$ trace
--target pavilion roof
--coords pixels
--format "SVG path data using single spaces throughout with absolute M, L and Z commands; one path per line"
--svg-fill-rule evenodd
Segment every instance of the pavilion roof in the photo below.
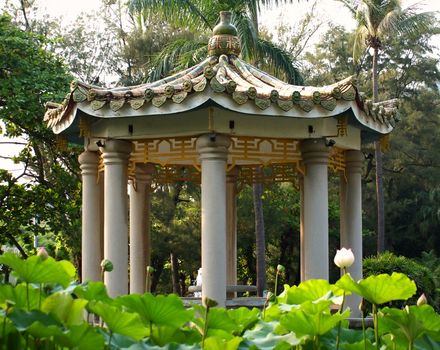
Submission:
M 364 98 L 357 89 L 355 79 L 350 77 L 334 84 L 320 87 L 290 85 L 264 72 L 239 58 L 239 45 L 238 38 L 230 33 L 216 33 L 214 28 L 214 35 L 210 40 L 208 47 L 209 57 L 194 66 L 155 82 L 132 86 L 108 89 L 76 81 L 71 83 L 71 90 L 62 104 L 48 104 L 44 119 L 57 135 L 70 127 L 80 111 L 90 116 L 100 118 L 141 117 L 145 116 L 173 114 L 188 111 L 199 107 L 208 102 L 239 113 L 267 116 L 283 116 L 297 118 L 311 118 L 336 117 L 347 111 L 351 110 L 361 129 L 378 136 L 391 132 L 398 119 L 398 100 L 392 100 L 376 103 Z

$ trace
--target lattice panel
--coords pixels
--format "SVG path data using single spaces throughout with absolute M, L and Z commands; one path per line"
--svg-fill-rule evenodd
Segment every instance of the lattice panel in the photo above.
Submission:
M 263 168 L 259 172 L 259 166 L 252 165 L 248 166 L 238 166 L 238 182 L 241 188 L 244 185 L 251 185 L 256 182 L 268 183 L 279 182 L 296 182 L 297 180 L 299 169 L 296 164 L 274 164 Z
M 299 150 L 299 141 L 290 139 L 252 138 L 254 137 L 232 137 L 229 152 L 228 163 L 229 170 L 236 165 L 247 165 L 254 164 L 265 165 L 283 163 L 298 163 L 301 159 L 301 154 Z M 198 154 L 196 148 L 196 137 L 182 137 L 180 138 L 167 138 L 147 140 L 134 141 L 134 148 L 130 160 L 131 163 L 154 163 L 162 165 L 178 164 L 191 165 L 199 169 L 200 167 Z
M 179 181 L 188 181 L 196 183 L 200 183 L 201 179 L 201 174 L 197 169 L 192 166 L 171 165 L 169 166 L 160 166 L 156 167 L 156 171 L 153 177 L 153 182 L 161 184 L 173 183 Z
M 329 169 L 335 173 L 341 172 L 345 173 L 345 157 L 344 150 L 334 147 L 333 147 L 330 153 L 328 165 Z
M 251 137 L 233 137 L 229 151 L 229 159 L 228 161 L 230 169 L 236 165 L 249 165 L 254 164 L 265 165 L 281 163 L 293 163 L 297 164 L 301 159 L 301 153 L 299 149 L 299 141 L 291 139 L 259 138 Z
M 177 137 L 175 138 L 165 138 L 145 140 L 134 141 L 134 150 L 131 155 L 130 159 L 130 163 L 155 163 L 163 166 L 173 164 L 179 164 L 192 165 L 199 169 L 199 156 L 196 149 L 196 137 Z
M 232 137 L 229 151 L 227 172 L 236 166 L 240 168 L 239 174 L 239 181 L 244 184 L 252 184 L 256 179 L 265 182 L 289 182 L 294 180 L 298 174 L 304 174 L 301 154 L 299 146 L 300 141 L 291 139 L 280 139 L 245 137 Z M 159 183 L 170 183 L 176 181 L 193 181 L 200 184 L 200 169 L 199 157 L 196 147 L 196 137 L 177 137 L 175 138 L 167 138 L 133 141 L 134 149 L 130 157 L 128 168 L 129 177 L 133 177 L 136 163 L 150 163 L 159 164 L 155 180 Z M 330 153 L 328 166 L 330 171 L 337 173 L 341 172 L 345 174 L 345 159 L 344 150 L 333 147 Z M 256 169 L 262 165 L 266 170 L 263 175 L 258 175 Z M 99 166 L 99 171 L 103 172 L 104 168 L 101 154 Z

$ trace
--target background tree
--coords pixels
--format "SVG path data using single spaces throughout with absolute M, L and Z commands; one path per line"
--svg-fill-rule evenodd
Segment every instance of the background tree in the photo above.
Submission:
M 79 219 L 80 201 L 78 182 L 78 168 L 75 149 L 61 151 L 57 146 L 63 146 L 51 131 L 47 129 L 42 120 L 45 103 L 61 99 L 66 94 L 71 78 L 61 60 L 46 50 L 47 42 L 42 36 L 21 29 L 6 15 L 0 15 L 0 119 L 4 127 L 2 131 L 3 135 L 13 139 L 4 142 L 22 142 L 23 150 L 11 159 L 15 162 L 23 165 L 22 173 L 16 175 L 3 169 L 0 173 L 0 210 L 2 214 L 0 218 L 0 242 L 15 245 L 25 255 L 32 247 L 33 234 L 54 234 L 68 244 L 63 254 L 68 253 L 72 261 L 79 262 L 80 223 Z
M 438 237 L 440 236 L 438 195 L 439 161 L 436 152 L 431 151 L 438 148 L 439 116 L 439 95 L 438 83 L 440 79 L 437 63 L 433 54 L 434 47 L 430 39 L 438 33 L 438 29 L 428 28 L 418 33 L 404 33 L 387 39 L 388 45 L 383 49 L 381 58 L 378 63 L 378 69 L 380 73 L 380 94 L 385 99 L 397 97 L 401 99 L 400 114 L 401 120 L 396 126 L 390 137 L 390 148 L 384 160 L 384 171 L 386 176 L 384 183 L 384 192 L 387 203 L 386 213 L 387 247 L 400 255 L 411 257 L 417 257 L 424 251 L 434 250 L 438 254 Z M 357 68 L 353 71 L 350 48 L 355 36 L 339 27 L 331 27 L 316 46 L 315 51 L 307 54 L 305 58 L 310 68 L 306 75 L 308 83 L 315 85 L 328 84 L 359 70 L 358 83 L 362 91 L 371 91 L 371 71 Z M 373 163 L 367 161 L 364 171 L 363 184 L 363 214 L 364 253 L 368 256 L 377 251 L 372 233 L 375 227 L 374 214 L 376 207 L 374 203 L 374 192 Z M 375 150 L 367 144 L 363 150 L 366 155 Z M 363 64 L 367 67 L 371 64 L 371 57 L 366 57 Z
M 434 23 L 435 18 L 432 13 L 419 13 L 415 12 L 416 8 L 412 7 L 402 9 L 400 0 L 339 0 L 351 11 L 357 22 L 357 26 L 353 50 L 353 55 L 355 59 L 359 59 L 364 51 L 372 48 L 372 78 L 373 102 L 379 102 L 378 60 L 379 56 L 379 51 L 383 45 L 383 40 L 388 35 L 400 35 L 406 33 L 417 33 L 423 31 Z M 385 250 L 385 219 L 384 202 L 382 153 L 380 141 L 375 143 L 376 178 L 377 214 L 377 251 L 380 253 Z
M 207 56 L 207 40 L 211 36 L 212 30 L 218 20 L 219 11 L 232 11 L 232 23 L 236 26 L 242 47 L 242 57 L 249 61 L 258 61 L 264 68 L 269 69 L 275 74 L 292 83 L 301 83 L 301 78 L 289 54 L 270 42 L 258 36 L 258 12 L 260 6 L 271 2 L 252 0 L 226 1 L 196 0 L 183 2 L 179 1 L 171 1 L 164 3 L 160 1 L 132 0 L 128 4 L 133 15 L 142 15 L 143 21 L 148 24 L 151 19 L 159 17 L 175 28 L 184 28 L 182 30 L 190 30 L 197 34 L 196 41 L 179 40 L 172 42 L 158 55 L 156 64 L 148 79 L 155 80 L 167 75 L 173 70 L 179 70 L 190 66 Z

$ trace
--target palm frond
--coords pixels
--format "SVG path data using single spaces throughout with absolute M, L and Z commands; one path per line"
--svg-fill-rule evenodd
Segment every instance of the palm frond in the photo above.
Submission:
M 163 49 L 154 59 L 151 65 L 150 71 L 148 73 L 148 82 L 152 82 L 163 78 L 181 69 L 187 68 L 202 60 L 202 58 L 206 57 L 207 43 L 205 42 L 197 42 L 185 39 L 179 39 L 172 42 Z
M 350 11 L 354 18 L 355 16 L 356 18 L 357 10 L 357 2 L 355 2 L 352 0 L 335 0 L 341 3 Z
M 425 12 L 419 13 L 415 12 L 414 8 L 410 7 L 400 11 L 392 12 L 385 17 L 382 22 L 379 28 L 380 33 L 383 34 L 392 32 L 398 34 L 414 34 L 427 32 L 438 25 L 434 12 Z
M 250 17 L 243 11 L 234 11 L 231 19 L 232 23 L 236 26 L 239 39 L 240 39 L 242 52 L 242 57 L 247 60 L 252 60 L 255 55 L 255 50 L 257 43 L 257 34 L 255 29 L 254 24 Z
M 197 0 L 128 0 L 128 6 L 130 13 L 143 13 L 145 17 L 152 16 L 159 16 L 168 22 L 180 27 L 187 27 L 193 29 L 200 29 L 201 24 L 206 29 L 212 29 L 212 22 L 205 16 L 203 7 L 206 6 L 203 1 Z
M 354 37 L 353 52 L 353 59 L 355 63 L 359 62 L 359 60 L 362 56 L 367 46 L 366 41 L 369 33 L 366 27 L 364 26 L 358 26 L 356 29 Z
M 303 79 L 298 69 L 293 62 L 291 55 L 271 42 L 260 38 L 256 44 L 256 58 L 258 61 L 260 68 L 268 69 L 279 78 L 286 81 L 291 84 L 299 85 L 303 84 Z

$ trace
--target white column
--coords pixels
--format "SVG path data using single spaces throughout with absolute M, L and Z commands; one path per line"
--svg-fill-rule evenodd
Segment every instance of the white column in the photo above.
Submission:
M 98 169 L 99 157 L 97 152 L 85 151 L 79 155 L 79 160 L 82 177 L 82 233 L 81 250 L 82 258 L 81 262 L 82 276 L 82 281 L 99 281 L 101 277 L 101 271 L 100 264 L 102 259 L 101 248 L 102 244 L 101 239 L 101 221 L 99 220 L 101 208 L 100 198 L 101 196 L 100 191 L 101 187 L 98 181 Z
M 362 191 L 361 186 L 362 168 L 364 157 L 360 151 L 346 151 L 345 156 L 346 165 L 345 172 L 346 179 L 341 177 L 341 190 L 340 194 L 341 198 L 341 232 L 340 237 L 341 247 L 351 248 L 355 256 L 355 262 L 347 270 L 356 281 L 362 279 L 362 258 L 363 254 L 362 249 Z M 352 295 L 347 298 L 347 305 L 352 311 L 352 316 L 360 316 L 358 309 L 361 298 L 356 295 Z
M 230 144 L 230 139 L 224 135 L 216 134 L 207 134 L 199 137 L 197 141 L 197 148 L 201 162 L 201 206 L 202 224 L 201 235 L 202 273 L 203 277 L 202 286 L 202 300 L 207 297 L 216 301 L 220 307 L 224 307 L 226 299 L 226 227 L 226 168 L 228 148 Z
M 129 189 L 130 207 L 130 294 L 137 293 L 142 294 L 145 292 L 146 270 L 146 266 L 150 264 L 150 252 L 151 248 L 150 231 L 150 201 L 151 195 L 150 190 L 153 168 L 152 164 L 137 164 L 134 178 L 130 183 Z
M 227 203 L 226 207 L 227 225 L 227 285 L 237 285 L 237 198 L 236 200 L 237 192 L 237 168 L 235 167 L 227 174 L 226 181 L 226 199 Z M 236 293 L 230 293 L 229 297 L 235 297 Z
M 305 257 L 304 238 L 304 179 L 302 175 L 299 175 L 298 184 L 299 184 L 300 204 L 300 277 L 301 281 L 305 281 L 305 268 L 304 261 Z
M 313 279 L 324 279 L 328 280 L 329 274 L 328 229 L 328 147 L 326 147 L 324 139 L 310 139 L 302 142 L 301 148 L 304 166 L 305 165 L 303 211 L 304 224 L 303 229 L 303 241 L 300 246 L 303 247 L 304 280 Z
M 132 148 L 131 142 L 120 140 L 107 140 L 102 148 L 104 164 L 104 258 L 110 260 L 113 264 L 114 268 L 112 272 L 106 272 L 104 280 L 110 296 L 114 297 L 128 293 L 128 232 L 127 169 L 129 155 Z

